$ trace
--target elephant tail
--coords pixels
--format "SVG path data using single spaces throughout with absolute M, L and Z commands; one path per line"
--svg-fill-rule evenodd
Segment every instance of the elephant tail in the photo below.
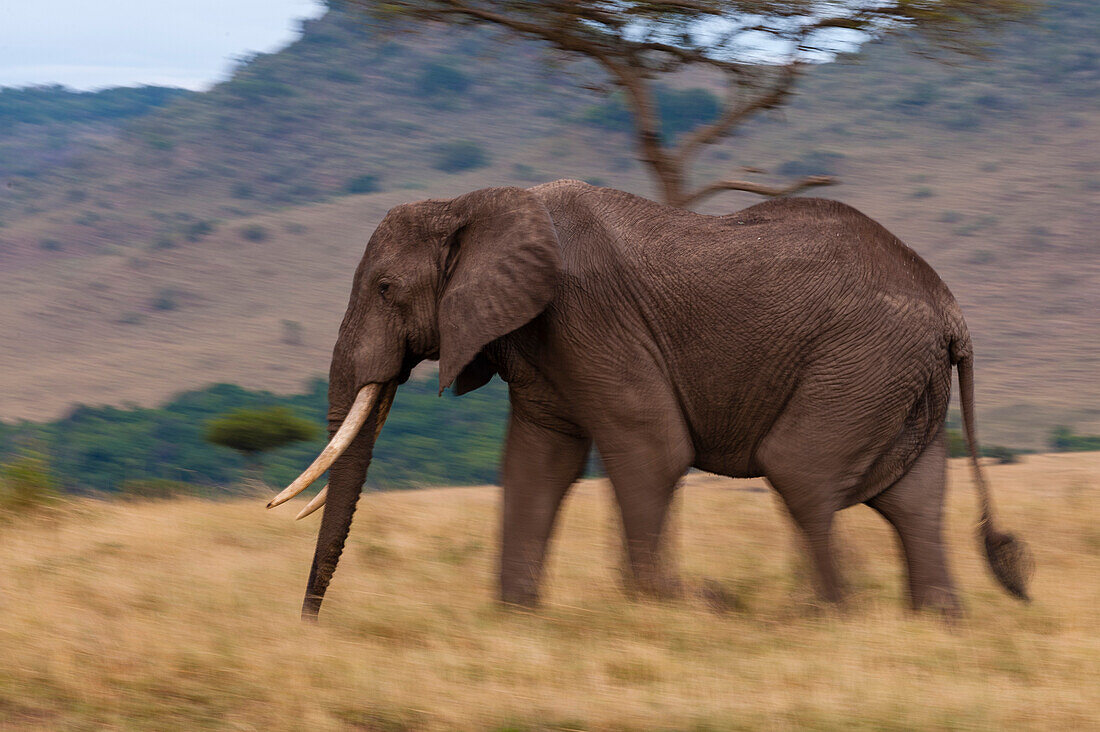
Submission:
M 968 335 L 952 345 L 952 358 L 957 364 L 962 415 L 966 441 L 975 482 L 980 498 L 981 516 L 978 528 L 990 569 L 997 580 L 1010 594 L 1025 601 L 1029 601 L 1027 586 L 1033 567 L 1033 560 L 1026 543 L 1009 533 L 998 531 L 994 524 L 994 510 L 991 496 L 980 462 L 974 415 L 974 396 L 973 359 Z

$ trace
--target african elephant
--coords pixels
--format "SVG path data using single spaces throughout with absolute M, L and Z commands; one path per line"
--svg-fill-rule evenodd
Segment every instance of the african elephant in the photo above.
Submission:
M 832 520 L 838 509 L 868 503 L 894 525 L 905 553 L 912 606 L 958 611 L 941 535 L 945 474 L 945 423 L 953 365 L 958 367 L 963 419 L 981 502 L 980 530 L 990 567 L 1007 591 L 1025 600 L 1029 556 L 1023 543 L 994 529 L 991 500 L 976 455 L 971 340 L 957 301 L 929 265 L 874 220 L 839 202 L 802 198 L 772 200 L 726 216 L 705 216 L 571 180 L 528 188 L 488 188 L 447 200 L 428 200 L 395 207 L 384 217 L 366 245 L 331 360 L 328 415 L 332 442 L 308 471 L 268 505 L 277 505 L 301 491 L 330 467 L 329 485 L 305 512 L 326 501 L 302 613 L 314 620 L 343 548 L 377 436 L 398 386 L 425 359 L 438 359 L 440 392 L 452 384 L 458 395 L 479 388 L 497 373 L 509 386 L 511 409 L 502 467 L 503 504 L 499 588 L 503 602 L 536 605 L 543 562 L 559 506 L 595 444 L 612 485 L 621 515 L 630 576 L 639 590 L 661 594 L 677 592 L 677 577 L 661 546 L 669 507 L 680 477 L 691 467 L 736 478 L 766 476 L 805 536 L 822 598 L 839 601 L 844 589 L 833 560 Z

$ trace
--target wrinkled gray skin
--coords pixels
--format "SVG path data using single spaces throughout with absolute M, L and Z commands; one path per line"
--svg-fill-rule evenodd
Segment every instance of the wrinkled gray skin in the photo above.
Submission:
M 957 302 L 930 266 L 880 225 L 844 204 L 816 199 L 776 199 L 727 216 L 713 217 L 667 207 L 629 194 L 568 180 L 525 189 L 497 188 L 395 207 L 372 235 L 360 264 L 330 367 L 330 427 L 337 428 L 359 388 L 370 383 L 403 384 L 415 363 L 439 358 L 441 391 L 453 383 L 458 394 L 480 387 L 496 372 L 509 384 L 511 411 L 502 469 L 503 507 L 499 597 L 509 604 L 536 605 L 545 553 L 559 506 L 595 444 L 611 481 L 621 514 L 632 584 L 642 592 L 674 595 L 680 586 L 662 542 L 670 503 L 680 477 L 691 467 L 738 478 L 766 476 L 806 538 L 822 598 L 839 600 L 844 588 L 834 564 L 831 528 L 835 512 L 860 502 L 870 504 L 895 527 L 905 552 L 912 606 L 959 610 L 941 539 L 945 472 L 944 426 L 953 366 L 958 364 L 968 436 L 973 434 L 971 342 Z M 347 453 L 334 464 L 302 617 L 314 618 L 342 549 L 369 462 L 378 415 L 373 415 Z M 1010 592 L 1024 598 L 1027 555 L 1021 543 L 994 530 L 987 493 L 982 482 L 982 532 L 993 571 Z

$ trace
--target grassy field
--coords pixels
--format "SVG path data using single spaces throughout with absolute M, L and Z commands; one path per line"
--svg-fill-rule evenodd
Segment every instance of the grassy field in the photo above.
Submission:
M 1031 606 L 1018 604 L 996 588 L 981 562 L 973 536 L 976 499 L 961 461 L 951 464 L 950 538 L 953 563 L 969 615 L 957 628 L 904 611 L 900 564 L 888 526 L 868 509 L 854 508 L 841 516 L 842 558 L 855 595 L 845 612 L 817 607 L 788 522 L 764 483 L 691 475 L 679 497 L 676 519 L 678 557 L 688 579 L 718 578 L 733 596 L 733 609 L 721 614 L 696 597 L 670 602 L 628 600 L 617 584 L 618 531 L 608 487 L 598 480 L 579 485 L 567 505 L 549 569 L 545 607 L 537 613 L 502 610 L 492 601 L 498 492 L 489 487 L 372 494 L 361 500 L 359 517 L 317 628 L 300 625 L 297 616 L 317 520 L 293 522 L 293 509 L 265 512 L 262 499 L 215 503 L 195 500 L 137 503 L 75 501 L 0 525 L 0 727 L 54 729 L 685 729 L 1083 729 L 1100 719 L 1100 523 L 1097 495 L 1100 453 L 1028 456 L 1022 464 L 989 468 L 1004 524 L 1028 539 L 1038 561 Z

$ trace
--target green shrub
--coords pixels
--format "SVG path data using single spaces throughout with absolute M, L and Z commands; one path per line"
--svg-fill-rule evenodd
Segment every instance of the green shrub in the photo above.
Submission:
M 0 123 L 16 123 L 43 124 L 51 122 L 89 122 L 99 120 L 119 120 L 143 115 L 178 98 L 196 94 L 183 89 L 151 86 L 131 87 L 116 87 L 93 92 L 74 91 L 59 85 L 48 86 L 8 87 L 0 88 Z M 78 196 L 84 192 L 77 190 L 69 195 Z
M 954 428 L 947 428 L 946 433 L 948 456 L 954 458 L 967 457 L 969 453 L 965 437 L 961 430 Z M 993 445 L 989 446 L 981 446 L 979 452 L 982 457 L 995 458 L 1000 464 L 1008 464 L 1018 462 L 1019 451 L 1003 446 Z
M 21 512 L 56 501 L 59 495 L 44 458 L 34 453 L 30 453 L 14 459 L 0 467 L 0 511 Z
M 240 199 L 250 199 L 254 197 L 255 193 L 253 186 L 245 182 L 235 182 L 231 188 L 230 195 L 235 198 Z
M 287 345 L 300 346 L 303 342 L 303 328 L 300 322 L 286 319 L 281 321 L 282 333 L 282 342 Z
M 270 235 L 268 230 L 260 224 L 250 224 L 240 228 L 240 234 L 243 239 L 252 242 L 262 242 L 268 240 Z
M 436 145 L 431 150 L 433 157 L 432 167 L 447 173 L 453 173 L 485 167 L 489 164 L 489 156 L 479 143 L 471 141 L 451 141 Z
M 297 91 L 290 85 L 276 80 L 256 78 L 238 78 L 223 85 L 225 89 L 247 105 L 258 105 L 274 99 L 280 99 L 297 95 Z
M 1062 425 L 1053 429 L 1049 441 L 1050 446 L 1053 450 L 1061 452 L 1084 451 L 1095 451 L 1100 450 L 1100 435 L 1077 435 L 1069 428 Z
M 381 190 L 380 182 L 378 176 L 371 174 L 364 174 L 352 179 L 346 184 L 345 189 L 348 193 L 355 194 L 361 194 L 377 192 Z
M 233 449 L 246 456 L 250 456 L 296 442 L 314 439 L 318 433 L 318 427 L 313 423 L 296 416 L 286 407 L 275 406 L 263 409 L 245 409 L 237 410 L 207 423 L 204 437 L 208 442 Z
M 969 453 L 964 435 L 959 429 L 949 428 L 946 431 L 946 437 L 948 456 L 952 458 L 966 457 Z
M 47 457 L 51 475 L 61 490 L 111 492 L 127 481 L 160 478 L 186 482 L 213 495 L 247 477 L 256 477 L 255 464 L 247 464 L 240 454 L 204 441 L 204 424 L 239 409 L 262 409 L 281 404 L 319 427 L 325 423 L 328 407 L 327 382 L 315 379 L 302 394 L 278 395 L 222 383 L 182 394 L 158 408 L 78 407 L 61 419 L 48 423 L 0 423 L 0 464 L 21 456 L 24 445 L 33 444 Z M 436 381 L 412 379 L 400 388 L 394 405 L 376 446 L 367 483 L 371 488 L 390 489 L 432 485 L 485 484 L 497 481 L 500 446 L 508 416 L 507 386 L 498 379 L 461 398 L 446 394 L 440 399 Z M 287 484 L 324 449 L 327 439 L 324 429 L 316 440 L 294 443 L 263 455 L 263 479 L 270 484 Z
M 362 76 L 348 69 L 337 67 L 332 67 L 325 70 L 324 75 L 326 79 L 340 83 L 358 83 L 364 80 Z
M 533 181 L 538 179 L 538 175 L 531 165 L 524 163 L 514 163 L 512 167 L 512 176 L 517 179 L 523 181 Z
M 836 175 L 841 162 L 845 158 L 842 154 L 834 152 L 821 150 L 813 150 L 796 159 L 787 161 L 778 167 L 778 172 L 783 175 L 791 176 Z
M 200 220 L 188 224 L 184 229 L 183 233 L 188 242 L 195 242 L 213 232 L 215 227 L 213 223 L 209 221 Z
M 159 311 L 173 311 L 179 307 L 179 293 L 175 290 L 171 288 L 161 288 L 154 297 L 151 303 L 152 308 Z
M 996 459 L 999 464 L 1013 464 L 1019 462 L 1019 452 L 1010 448 L 996 445 L 993 445 L 982 449 L 983 456 Z
M 705 89 L 695 88 L 680 90 L 658 84 L 655 94 L 662 131 L 666 140 L 674 139 L 678 135 L 715 120 L 720 112 L 721 106 L 718 97 Z M 618 132 L 625 132 L 633 130 L 633 114 L 625 103 L 621 92 L 616 92 L 604 103 L 590 107 L 581 116 L 582 121 L 590 125 Z
M 459 70 L 438 62 L 431 62 L 425 66 L 417 77 L 415 87 L 417 92 L 422 96 L 433 97 L 448 95 L 460 95 L 466 93 L 472 84 L 471 77 Z

